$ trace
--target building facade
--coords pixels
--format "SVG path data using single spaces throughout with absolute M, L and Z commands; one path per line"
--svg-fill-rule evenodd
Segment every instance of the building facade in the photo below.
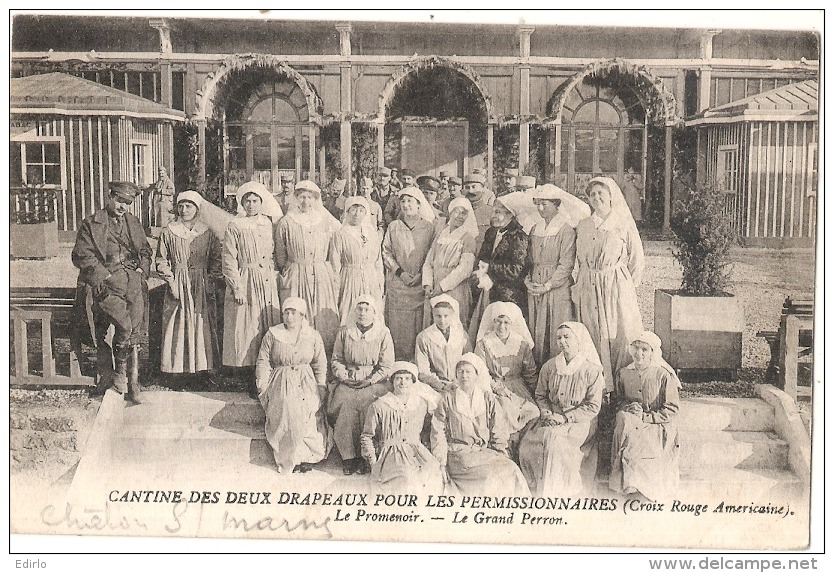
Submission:
M 242 182 L 257 178 L 278 192 L 282 172 L 327 183 L 339 175 L 352 184 L 381 165 L 411 169 L 422 175 L 483 169 L 490 181 L 504 168 L 513 168 L 581 194 L 588 179 L 602 174 L 637 187 L 645 197 L 640 216 L 654 227 L 668 229 L 674 176 L 681 170 L 697 171 L 696 127 L 686 127 L 686 121 L 715 108 L 793 83 L 819 79 L 819 37 L 813 32 L 550 26 L 257 20 L 112 18 L 20 15 L 13 20 L 12 75 L 18 77 L 57 71 L 77 75 L 184 112 L 189 122 L 174 128 L 174 177 L 179 189 L 193 184 L 211 195 L 232 195 Z

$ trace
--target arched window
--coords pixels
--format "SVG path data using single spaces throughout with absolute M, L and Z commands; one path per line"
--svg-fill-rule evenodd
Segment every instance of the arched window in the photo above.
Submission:
M 242 183 L 253 179 L 261 182 L 275 193 L 280 192 L 280 174 L 292 173 L 296 181 L 302 178 L 308 178 L 310 173 L 310 135 L 315 126 L 310 123 L 305 97 L 300 88 L 289 79 L 262 84 L 227 106 L 225 147 L 226 151 L 226 194 L 233 194 Z

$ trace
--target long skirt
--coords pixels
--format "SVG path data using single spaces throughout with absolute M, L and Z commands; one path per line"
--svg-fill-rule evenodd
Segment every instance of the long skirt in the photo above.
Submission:
M 679 447 L 677 427 L 671 423 L 662 424 L 646 423 L 639 417 L 627 412 L 619 411 L 616 416 L 611 453 L 611 471 L 609 480 L 610 488 L 614 491 L 626 494 L 639 493 L 653 501 L 660 501 L 670 499 L 676 494 L 679 483 Z
M 449 490 L 465 495 L 526 496 L 530 494 L 528 486 L 517 465 L 508 457 L 504 454 L 485 447 L 470 445 L 456 444 L 450 445 L 447 457 L 447 468 L 448 476 L 451 482 Z
M 377 487 L 384 492 L 396 493 L 437 494 L 442 493 L 444 488 L 442 472 L 438 462 L 425 446 L 420 443 L 412 443 L 399 440 L 392 440 L 393 443 L 383 443 L 376 463 L 372 466 L 371 477 Z
M 570 286 L 555 288 L 540 296 L 529 294 L 528 299 L 530 328 L 535 344 L 533 351 L 537 364 L 543 364 L 551 358 L 559 354 L 556 339 L 556 331 L 559 325 L 569 321 L 573 321 L 575 317 L 574 308 L 570 293 Z
M 542 426 L 539 421 L 522 437 L 519 449 L 519 457 L 521 469 L 529 484 L 533 495 L 542 497 L 579 495 L 593 490 L 597 463 L 597 455 L 595 437 L 596 420 L 589 423 L 568 423 L 558 426 Z
M 493 388 L 495 396 L 501 406 L 501 410 L 506 419 L 507 426 L 511 434 L 519 431 L 523 428 L 533 419 L 540 415 L 539 409 L 536 405 L 529 390 L 524 384 L 521 378 L 503 380 L 504 388 Z
M 334 441 L 342 460 L 349 460 L 360 457 L 360 438 L 368 408 L 376 399 L 390 391 L 390 384 L 386 382 L 374 384 L 362 389 L 355 389 L 340 383 L 334 387 L 329 398 L 327 408 L 328 417 L 332 422 L 334 433 Z
M 259 397 L 266 414 L 265 435 L 272 449 L 280 473 L 288 473 L 301 462 L 316 463 L 325 459 L 330 449 L 331 443 L 326 424 L 323 406 L 319 397 L 315 378 L 309 365 L 279 366 L 274 368 L 266 388 Z

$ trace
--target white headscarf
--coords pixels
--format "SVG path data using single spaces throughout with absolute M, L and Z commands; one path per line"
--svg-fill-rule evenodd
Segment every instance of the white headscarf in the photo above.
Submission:
M 631 344 L 635 342 L 642 342 L 651 347 L 652 351 L 651 360 L 651 364 L 659 367 L 665 370 L 672 376 L 676 383 L 678 388 L 683 387 L 674 369 L 662 358 L 662 343 L 660 338 L 653 332 L 646 330 L 633 339 L 629 345 L 629 353 L 633 356 L 632 348 Z M 634 367 L 633 363 L 628 367 Z
M 321 190 L 316 183 L 310 180 L 302 180 L 297 184 L 291 196 L 287 198 L 288 206 L 288 216 L 303 226 L 314 225 L 324 220 L 326 224 L 327 232 L 331 233 L 340 227 L 341 223 L 324 207 L 321 197 Z M 313 192 L 315 199 L 314 207 L 307 213 L 301 213 L 297 197 L 303 191 Z
M 550 223 L 545 225 L 543 219 L 533 228 L 532 235 L 537 236 L 555 236 L 565 223 L 575 229 L 579 222 L 591 215 L 591 209 L 587 203 L 556 186 L 551 184 L 546 184 L 536 188 L 533 193 L 533 199 L 560 200 L 558 213 Z
M 459 197 L 452 200 L 449 204 L 447 211 L 449 214 L 449 221 L 451 221 L 451 214 L 454 209 L 459 208 L 464 208 L 467 212 L 467 218 L 463 225 L 453 230 L 451 228 L 448 221 L 446 226 L 437 239 L 437 242 L 441 244 L 447 244 L 459 242 L 464 234 L 468 234 L 475 238 L 478 236 L 478 226 L 474 211 L 469 200 L 463 197 Z
M 496 202 L 502 204 L 505 208 L 511 212 L 521 225 L 527 235 L 539 221 L 543 221 L 537 210 L 530 193 L 522 192 L 514 192 L 497 198 Z
M 485 364 L 481 358 L 472 352 L 462 355 L 455 365 L 456 372 L 458 364 L 465 363 L 472 365 L 476 372 L 475 392 L 474 390 L 471 400 L 460 387 L 456 388 L 456 404 L 460 414 L 473 420 L 477 417 L 486 413 L 485 393 L 491 392 L 492 380 Z
M 494 337 L 499 344 L 491 344 L 490 349 L 496 357 L 502 357 L 518 354 L 521 341 L 525 341 L 532 350 L 534 346 L 534 340 L 524 319 L 521 309 L 515 303 L 498 301 L 492 303 L 487 306 L 481 319 L 476 339 L 477 342 L 485 338 L 488 342 Z M 494 331 L 494 320 L 501 316 L 507 316 L 510 320 L 510 336 L 505 344 L 499 340 Z
M 441 294 L 430 299 L 429 302 L 432 309 L 439 303 L 446 303 L 451 306 L 452 312 L 449 337 L 447 341 L 439 329 L 434 324 L 427 329 L 430 334 L 441 346 L 450 345 L 458 345 L 462 348 L 465 344 L 467 334 L 461 322 L 460 317 L 459 302 L 455 299 L 447 294 Z
M 238 206 L 238 217 L 245 217 L 246 213 L 242 205 L 242 201 L 244 196 L 249 193 L 254 193 L 260 197 L 262 201 L 261 213 L 271 219 L 273 224 L 276 224 L 283 215 L 283 211 L 280 205 L 265 186 L 261 183 L 257 181 L 250 181 L 240 186 L 237 190 L 236 198 Z
M 567 375 L 575 373 L 579 366 L 586 362 L 601 366 L 601 361 L 589 332 L 583 324 L 578 322 L 564 322 L 559 326 L 559 330 L 564 327 L 568 328 L 577 336 L 579 344 L 579 350 L 576 356 L 567 364 L 563 353 L 558 354 L 555 359 L 557 372 L 562 375 Z
M 394 374 L 405 371 L 413 375 L 415 382 L 417 381 L 419 374 L 418 369 L 416 365 L 410 362 L 404 361 L 397 361 L 393 363 L 391 370 L 390 378 L 393 378 Z
M 613 179 L 606 177 L 595 177 L 589 181 L 585 189 L 590 189 L 593 184 L 601 184 L 608 189 L 611 199 L 611 212 L 605 220 L 597 227 L 602 230 L 608 231 L 619 228 L 624 229 L 633 229 L 636 234 L 636 225 L 630 210 L 622 192 L 619 186 Z
M 419 202 L 419 216 L 428 222 L 433 222 L 435 218 L 435 213 L 431 206 L 428 202 L 420 189 L 416 187 L 406 187 L 399 192 L 398 196 L 401 198 L 404 196 L 410 196 Z
M 356 340 L 362 338 L 362 332 L 357 328 L 358 320 L 356 309 L 361 302 L 367 304 L 373 309 L 374 315 L 372 326 L 365 334 L 366 339 L 375 339 L 375 333 L 383 328 L 385 325 L 383 309 L 381 302 L 371 295 L 367 294 L 362 294 L 355 301 L 353 307 L 350 311 L 350 315 L 346 324 L 348 327 L 348 333 Z
M 200 194 L 194 191 L 189 190 L 179 193 L 176 201 L 177 205 L 182 202 L 191 202 L 197 207 L 198 211 L 191 229 L 188 228 L 178 215 L 176 219 L 168 223 L 168 228 L 173 234 L 189 241 L 201 235 L 208 230 L 207 224 L 200 219 L 201 207 L 204 201 Z
M 379 245 L 380 239 L 375 220 L 371 212 L 370 204 L 366 198 L 360 195 L 345 198 L 344 206 L 343 222 L 341 228 L 346 230 L 352 233 L 364 243 L 372 241 Z M 359 226 L 348 225 L 344 220 L 347 216 L 347 211 L 354 205 L 359 205 L 365 208 L 365 215 L 361 221 Z

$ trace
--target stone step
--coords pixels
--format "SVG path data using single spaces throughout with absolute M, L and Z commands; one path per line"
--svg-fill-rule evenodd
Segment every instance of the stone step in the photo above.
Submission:
M 262 425 L 265 421 L 264 412 L 258 401 L 249 398 L 246 394 L 229 392 L 147 392 L 142 395 L 145 403 L 140 406 L 126 408 L 122 422 L 122 426 L 174 425 L 187 426 L 207 423 L 214 427 L 233 427 L 241 424 Z
M 10 430 L 27 430 L 53 432 L 70 432 L 84 429 L 90 425 L 92 419 L 95 415 L 95 409 L 91 407 L 82 411 L 72 408 L 62 408 L 54 406 L 26 405 L 25 408 L 10 406 Z
M 745 468 L 749 469 L 760 468 L 788 469 L 789 444 L 772 432 L 765 432 L 697 430 L 685 430 L 680 432 L 681 457 L 680 462 L 681 468 L 699 467 L 716 468 Z
M 775 503 L 785 500 L 801 499 L 807 493 L 800 479 L 789 470 L 783 469 L 750 469 L 702 467 L 681 469 L 681 475 L 678 499 L 705 502 L 725 499 L 729 503 L 754 503 L 762 504 L 768 502 Z
M 681 400 L 681 406 L 678 418 L 678 425 L 680 429 L 711 430 L 719 431 L 723 430 L 748 432 L 769 431 L 774 428 L 774 412 L 773 407 L 763 400 L 756 398 L 728 398 L 694 397 Z

